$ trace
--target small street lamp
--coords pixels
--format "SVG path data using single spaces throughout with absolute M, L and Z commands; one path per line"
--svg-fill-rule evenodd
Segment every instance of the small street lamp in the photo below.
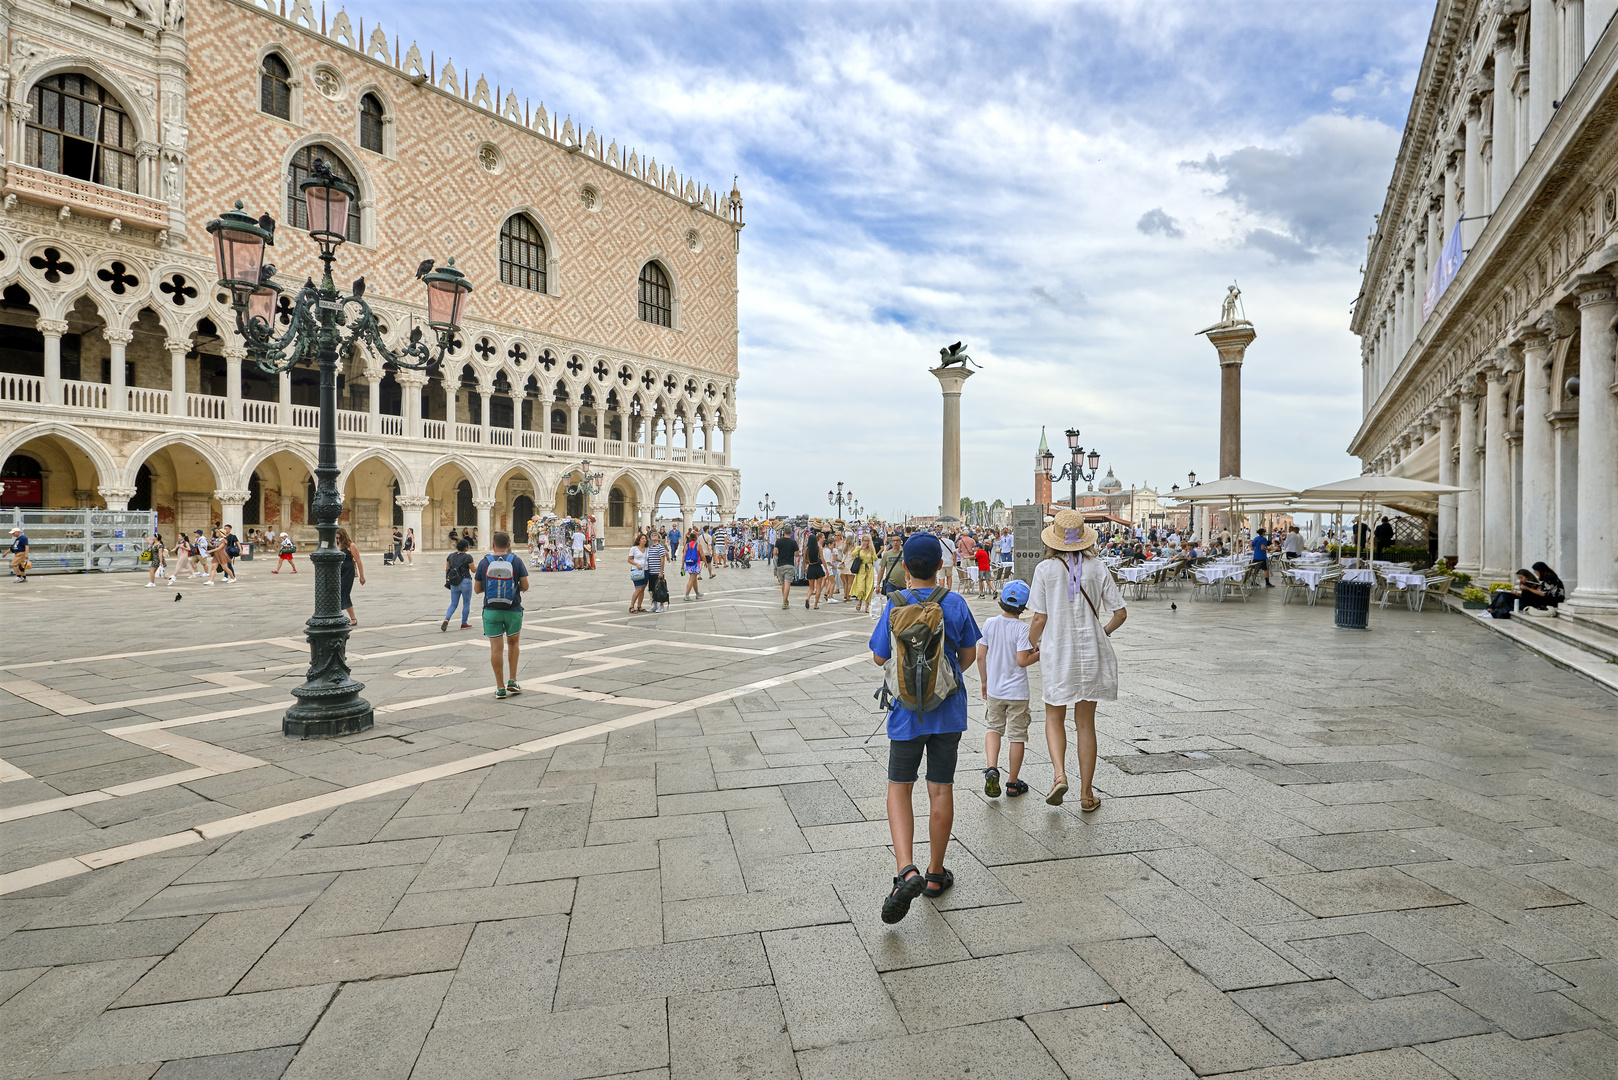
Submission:
M 758 503 L 759 510 L 762 517 L 768 518 L 772 516 L 777 504 L 770 499 L 769 493 L 765 493 L 764 500 Z
M 1070 481 L 1070 509 L 1076 509 L 1076 493 L 1077 483 L 1082 480 L 1088 484 L 1093 482 L 1098 471 L 1101 458 L 1098 450 L 1092 449 L 1087 452 L 1079 442 L 1082 433 L 1076 428 L 1065 431 L 1072 458 L 1059 475 L 1052 477 L 1057 483 L 1065 479 Z M 1050 476 L 1054 463 L 1054 454 L 1047 448 L 1041 456 L 1044 472 Z M 1084 471 L 1087 463 L 1089 472 Z
M 845 493 L 843 482 L 838 481 L 835 491 L 828 491 L 828 503 L 837 507 L 838 512 L 837 516 L 838 520 L 843 520 L 843 515 L 844 505 L 852 505 L 853 497 L 851 490 Z
M 337 248 L 345 241 L 349 206 L 359 194 L 353 186 L 334 176 L 327 161 L 318 158 L 300 187 L 307 208 L 310 237 L 318 244 L 323 270 L 321 283 L 306 281 L 286 309 L 281 308 L 283 290 L 274 281 L 275 267 L 264 260 L 264 248 L 274 245 L 275 220 L 267 214 L 256 220 L 242 211 L 242 202 L 205 226 L 214 239 L 219 286 L 230 292 L 237 328 L 251 357 L 266 374 L 283 374 L 305 359 L 319 363 L 320 383 L 317 483 L 311 509 L 319 537 L 318 549 L 310 555 L 316 574 L 314 612 L 305 625 L 312 659 L 302 685 L 290 691 L 297 700 L 283 716 L 283 734 L 303 738 L 336 736 L 367 730 L 373 726 L 373 707 L 358 695 L 364 686 L 352 678 L 345 656 L 350 624 L 340 606 L 340 568 L 344 558 L 334 542 L 343 501 L 336 485 L 336 396 L 337 356 L 359 342 L 385 362 L 418 370 L 431 369 L 455 346 L 463 305 L 473 286 L 449 261 L 441 269 L 424 260 L 416 275 L 427 287 L 428 326 L 438 339 L 436 353 L 422 342 L 421 328 L 412 328 L 408 344 L 395 352 L 384 346 L 378 321 L 363 297 L 365 279 L 356 280 L 347 296 L 335 287 L 332 270 Z M 288 323 L 285 333 L 275 336 L 276 319 Z
M 568 495 L 599 495 L 601 491 L 604 473 L 590 471 L 590 464 L 588 459 L 583 459 L 578 467 L 573 471 L 578 473 L 580 478 L 576 483 L 571 483 L 567 490 Z

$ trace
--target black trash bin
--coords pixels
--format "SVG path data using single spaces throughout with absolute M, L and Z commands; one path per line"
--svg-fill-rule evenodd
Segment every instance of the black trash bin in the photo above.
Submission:
M 1335 624 L 1337 628 L 1368 630 L 1368 618 L 1372 589 L 1371 583 L 1338 581 L 1335 587 Z

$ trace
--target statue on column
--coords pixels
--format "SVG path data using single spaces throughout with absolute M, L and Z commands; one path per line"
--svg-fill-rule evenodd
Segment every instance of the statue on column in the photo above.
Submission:
M 1221 318 L 1221 324 L 1232 324 L 1238 321 L 1246 321 L 1237 319 L 1237 312 L 1241 295 L 1241 291 L 1237 285 L 1233 284 L 1227 288 L 1227 294 L 1222 303 Z
M 940 349 L 940 358 L 939 369 L 957 365 L 965 367 L 969 364 L 973 367 L 981 370 L 981 366 L 976 364 L 964 351 L 965 347 L 962 342 L 957 342 L 950 346 Z

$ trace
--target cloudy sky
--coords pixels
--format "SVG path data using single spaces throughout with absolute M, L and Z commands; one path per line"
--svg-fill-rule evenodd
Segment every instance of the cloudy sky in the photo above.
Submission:
M 1359 420 L 1359 349 L 1347 327 L 1372 214 L 1380 210 L 1432 14 L 1432 2 L 1129 2 L 1055 4 L 515 2 L 456 5 L 454 22 L 415 0 L 390 5 L 394 32 L 497 82 L 723 190 L 738 173 L 748 220 L 741 249 L 739 451 L 746 509 L 770 492 L 782 510 L 823 512 L 826 490 L 840 479 L 877 514 L 937 512 L 941 400 L 929 368 L 941 346 L 963 339 L 980 365 L 963 398 L 963 494 L 1020 503 L 1032 496 L 1032 454 L 1044 424 L 1056 446 L 1074 424 L 1123 483 L 1168 487 L 1194 469 L 1204 481 L 1217 475 L 1218 373 L 1214 349 L 1194 332 L 1216 321 L 1226 285 L 1236 281 L 1259 335 L 1244 366 L 1244 474 L 1298 487 L 1359 472 L 1343 450 Z

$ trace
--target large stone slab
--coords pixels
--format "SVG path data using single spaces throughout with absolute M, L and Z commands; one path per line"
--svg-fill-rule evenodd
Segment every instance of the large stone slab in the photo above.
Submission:
M 1107 1006 L 1094 1006 L 1026 1015 L 1025 1022 L 1051 1055 L 1069 1076 L 1089 1075 L 1104 1076 L 1112 1080 L 1190 1080 L 1195 1075 L 1129 1006 L 1120 1002 Z
M 470 924 L 329 938 L 288 940 L 275 944 L 238 984 L 237 993 L 455 969 L 473 929 Z
M 453 974 L 448 971 L 345 984 L 305 1041 L 285 1075 L 285 1080 L 326 1080 L 333 1077 L 407 1080 L 440 1006 Z
M 1117 993 L 1069 948 L 1058 947 L 888 972 L 882 978 L 908 1030 L 912 1033 L 1018 1017 L 1037 1012 L 1050 1012 L 1119 1000 Z
M 532 1014 L 453 1026 L 436 1026 L 428 1036 L 410 1080 L 534 1080 L 575 1080 L 665 1067 L 670 1059 L 666 1003 L 657 999 L 544 1015 Z
M 1015 1077 L 1019 1080 L 1064 1080 L 1067 1076 L 1025 1024 L 1013 1019 L 978 1025 L 954 1028 L 924 1034 L 855 1043 L 807 1051 L 797 1056 L 801 1080 L 887 1080 L 891 1077 L 917 1075 L 920 1062 L 938 1062 L 931 1075 L 942 1078 L 989 1077 Z
M 691 993 L 767 985 L 774 981 L 758 934 L 745 934 L 641 947 L 612 952 L 571 954 L 563 960 L 553 1008 L 560 1011 L 647 998 L 665 998 L 682 992 Z
M 567 935 L 567 917 L 560 914 L 477 924 L 460 962 L 436 1020 L 439 1027 L 471 1024 L 550 1012 Z
M 300 914 L 300 907 L 245 910 L 216 914 L 115 1002 L 118 1008 L 227 995 Z
M 851 925 L 844 924 L 771 931 L 763 937 L 794 1050 L 903 1035 L 906 1030 L 885 988 Z
M 207 921 L 207 916 L 191 916 L 18 932 L 6 938 L 0 952 L 0 969 L 83 964 L 137 957 L 160 957 L 169 953 Z
M 1355 933 L 1296 939 L 1289 942 L 1291 948 L 1318 963 L 1322 973 L 1338 979 L 1370 999 L 1393 997 L 1451 988 L 1449 981 L 1385 944 L 1369 933 Z
M 1455 898 L 1391 867 L 1345 870 L 1265 879 L 1264 884 L 1316 917 L 1326 917 L 1440 906 L 1457 903 Z
M 1305 975 L 1181 888 L 1168 886 L 1115 892 L 1110 898 L 1223 991 L 1303 979 Z
M 700 993 L 683 993 L 669 998 L 670 1080 L 798 1080 L 799 1076 L 777 992 L 771 985 Z
M 1336 979 L 1238 991 L 1230 997 L 1306 1059 L 1326 1058 L 1479 1034 L 1491 1030 L 1491 1024 L 1442 993 L 1426 993 L 1370 1001 Z

